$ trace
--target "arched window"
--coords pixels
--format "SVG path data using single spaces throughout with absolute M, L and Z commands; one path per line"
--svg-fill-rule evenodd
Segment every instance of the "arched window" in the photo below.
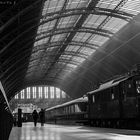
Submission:
M 15 99 L 18 99 L 18 94 L 16 94 L 15 97 Z
M 26 95 L 27 99 L 30 99 L 30 87 L 28 87 L 27 89 L 26 87 L 27 97 Z
M 34 87 L 32 88 L 33 94 L 33 99 L 37 98 L 36 97 L 36 87 Z
M 47 98 L 48 98 L 48 87 L 44 87 L 44 97 Z
M 58 88 L 56 88 L 56 98 L 60 98 L 60 89 Z
M 25 93 L 24 89 L 20 92 L 21 94 L 21 99 L 24 99 L 24 91 Z
M 37 99 L 35 98 L 44 99 L 56 99 L 54 98 L 62 100 L 60 99 L 62 98 L 69 98 L 69 96 L 63 91 L 57 87 L 49 86 L 34 86 L 32 87 L 27 87 L 27 88 L 20 91 L 19 94 L 18 96 L 18 94 L 14 96 L 16 97 L 13 98 L 18 99 L 19 99 L 20 96 L 20 99 Z
M 50 87 L 50 98 L 53 99 L 54 97 L 54 87 Z
M 42 87 L 39 87 L 39 98 L 42 98 Z

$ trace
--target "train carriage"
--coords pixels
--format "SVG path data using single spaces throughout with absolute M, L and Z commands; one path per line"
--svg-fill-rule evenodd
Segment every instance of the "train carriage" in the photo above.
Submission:
M 103 84 L 97 89 L 88 93 L 87 92 L 89 103 L 89 121 L 90 125 L 96 126 L 107 127 L 114 127 L 135 128 L 140 127 L 140 75 L 138 74 L 131 76 L 127 76 L 121 77 L 117 79 L 112 80 Z
M 45 110 L 46 122 L 49 123 L 59 123 L 63 124 L 67 123 L 65 124 L 71 123 L 69 124 L 83 123 L 87 123 L 88 119 L 87 113 L 88 103 L 88 98 L 86 97 L 82 97 L 65 103 L 63 104 L 52 107 Z

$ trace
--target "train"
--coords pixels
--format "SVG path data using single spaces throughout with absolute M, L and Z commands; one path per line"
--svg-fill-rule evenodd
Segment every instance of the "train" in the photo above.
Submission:
M 47 109 L 45 109 L 45 119 L 47 123 L 68 124 L 86 124 L 88 121 L 88 111 L 87 113 L 88 107 L 88 98 L 86 97 L 82 97 L 62 104 L 60 105 L 55 106 Z
M 46 122 L 47 122 L 51 121 L 56 123 L 59 122 L 67 121 L 72 121 L 76 123 L 81 123 L 92 126 L 99 127 L 123 128 L 139 129 L 140 127 L 140 72 L 136 72 L 132 74 L 126 74 L 110 80 L 103 83 L 96 89 L 87 93 L 82 97 L 63 104 L 45 110 L 46 116 Z

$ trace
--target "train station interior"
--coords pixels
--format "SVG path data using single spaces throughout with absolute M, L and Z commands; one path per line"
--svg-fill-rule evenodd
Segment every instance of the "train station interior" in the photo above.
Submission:
M 140 0 L 0 0 L 0 140 L 80 140 L 125 140 L 140 139 L 140 47 Z M 43 126 L 41 120 L 38 119 L 37 126 L 34 126 L 33 111 L 35 110 L 39 113 L 42 109 L 44 113 Z

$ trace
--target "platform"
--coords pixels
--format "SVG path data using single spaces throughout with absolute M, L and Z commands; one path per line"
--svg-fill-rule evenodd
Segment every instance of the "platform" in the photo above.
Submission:
M 39 123 L 36 128 L 35 126 L 34 128 L 33 123 L 24 123 L 22 127 L 13 127 L 9 140 L 140 140 L 140 131 L 130 130 L 126 130 L 101 128 L 90 127 L 80 126 L 70 126 L 64 125 L 66 126 L 61 125 L 57 125 L 45 124 L 42 128 Z

